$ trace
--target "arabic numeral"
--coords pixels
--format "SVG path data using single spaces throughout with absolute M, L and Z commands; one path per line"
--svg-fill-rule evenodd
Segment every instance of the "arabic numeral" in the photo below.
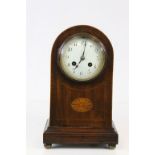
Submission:
M 74 46 L 77 46 L 77 43 L 74 43 Z
M 100 51 L 98 50 L 100 49 L 96 48 L 96 52 Z
M 63 57 L 68 58 L 69 58 L 69 55 L 66 55 Z
M 89 75 L 91 73 L 89 68 L 88 73 Z
M 85 42 L 85 40 L 83 40 L 82 39 L 81 44 L 84 44 Z
M 73 50 L 72 49 L 70 46 L 68 49 L 69 52 Z

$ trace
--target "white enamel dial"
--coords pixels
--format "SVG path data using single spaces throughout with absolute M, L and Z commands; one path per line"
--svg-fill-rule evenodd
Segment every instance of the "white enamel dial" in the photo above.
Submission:
M 103 44 L 97 39 L 89 35 L 86 35 L 78 34 L 66 41 L 64 43 L 60 49 L 59 62 L 61 69 L 66 75 L 72 79 L 79 81 L 87 81 L 97 77 L 102 70 L 105 64 L 105 50 Z

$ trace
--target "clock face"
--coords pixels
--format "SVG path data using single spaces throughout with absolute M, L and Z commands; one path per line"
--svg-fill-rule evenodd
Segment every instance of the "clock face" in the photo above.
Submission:
M 87 81 L 93 79 L 99 75 L 103 69 L 105 65 L 106 58 L 106 54 L 104 46 L 98 39 L 88 34 L 76 34 L 65 41 L 61 47 L 59 51 L 59 64 L 61 69 L 68 77 L 77 81 Z

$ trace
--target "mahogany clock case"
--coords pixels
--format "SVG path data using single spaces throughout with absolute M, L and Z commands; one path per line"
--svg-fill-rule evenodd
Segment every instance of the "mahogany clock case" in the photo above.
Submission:
M 99 143 L 107 144 L 110 146 L 115 146 L 118 142 L 118 135 L 116 130 L 112 121 L 112 89 L 113 67 L 113 49 L 111 44 L 108 38 L 99 30 L 93 27 L 86 25 L 78 25 L 70 28 L 62 32 L 57 38 L 53 46 L 51 54 L 51 66 L 50 89 L 50 116 L 46 123 L 45 128 L 43 135 L 43 142 L 45 146 L 50 145 L 54 143 L 59 144 L 101 144 Z M 101 73 L 95 79 L 85 82 L 81 82 L 75 81 L 66 77 L 61 70 L 59 64 L 59 50 L 66 39 L 78 33 L 82 33 L 89 34 L 93 36 L 102 42 L 106 51 L 106 65 Z M 71 105 L 75 100 L 79 101 L 90 101 L 89 108 L 87 106 L 83 107 L 78 103 L 74 106 Z

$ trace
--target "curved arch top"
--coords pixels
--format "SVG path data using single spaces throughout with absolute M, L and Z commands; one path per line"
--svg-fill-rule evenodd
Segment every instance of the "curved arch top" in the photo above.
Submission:
M 77 33 L 87 33 L 92 35 L 99 39 L 103 44 L 104 46 L 105 44 L 106 51 L 107 51 L 110 58 L 111 59 L 113 59 L 113 48 L 109 39 L 108 38 L 103 32 L 96 28 L 88 25 L 76 25 L 78 26 L 74 26 L 69 28 L 65 30 L 61 33 L 59 35 L 55 41 L 53 46 L 51 55 L 53 58 L 54 53 L 58 52 L 55 49 L 59 48 L 63 43 L 65 39 Z

